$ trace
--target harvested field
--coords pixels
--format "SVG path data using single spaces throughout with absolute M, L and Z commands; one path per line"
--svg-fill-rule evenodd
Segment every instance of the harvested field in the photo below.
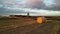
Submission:
M 37 21 L 30 18 L 20 18 L 16 19 L 6 18 L 0 18 L 0 34 L 60 34 L 60 21 L 59 20 L 55 20 L 47 22 L 48 23 L 39 24 L 36 22 Z

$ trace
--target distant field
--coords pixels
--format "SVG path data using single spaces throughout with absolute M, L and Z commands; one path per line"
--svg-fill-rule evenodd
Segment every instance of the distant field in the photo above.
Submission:
M 40 24 L 36 23 L 36 21 L 32 19 L 27 18 L 29 19 L 25 18 L 20 18 L 16 19 L 4 18 L 0 18 L 0 34 L 60 34 L 60 21 L 57 20 L 48 22 L 46 23 Z

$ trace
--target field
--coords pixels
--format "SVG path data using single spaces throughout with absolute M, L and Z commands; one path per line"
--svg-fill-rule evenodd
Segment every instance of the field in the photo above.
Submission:
M 16 19 L 6 18 L 0 18 L 0 34 L 60 34 L 60 20 L 55 20 L 44 23 L 40 24 L 36 22 L 37 21 L 30 18 L 23 18 L 21 17 Z

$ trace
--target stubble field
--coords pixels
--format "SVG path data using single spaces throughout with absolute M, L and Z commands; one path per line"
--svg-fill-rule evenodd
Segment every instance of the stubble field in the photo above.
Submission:
M 0 34 L 60 34 L 60 20 L 55 20 L 44 23 L 40 24 L 36 22 L 37 21 L 30 18 L 21 18 L 23 17 L 15 19 L 7 18 L 0 18 Z

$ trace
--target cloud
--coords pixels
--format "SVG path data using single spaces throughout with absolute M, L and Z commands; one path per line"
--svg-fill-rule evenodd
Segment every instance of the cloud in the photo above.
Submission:
M 56 0 L 54 1 L 55 5 L 53 6 L 57 7 L 60 7 L 60 0 Z
M 60 7 L 60 0 L 43 0 L 45 1 L 41 0 L 10 0 L 4 1 L 6 0 L 0 0 L 0 5 L 2 2 L 2 6 L 3 5 L 6 7 L 12 7 L 25 8 L 31 8 L 44 9 L 49 9 L 57 7 Z
M 42 8 L 40 7 L 44 6 L 44 4 L 42 0 L 27 0 L 26 4 L 27 4 L 28 7 L 37 8 Z
M 43 1 L 46 6 L 50 6 L 54 4 L 54 1 L 52 0 L 45 0 Z

